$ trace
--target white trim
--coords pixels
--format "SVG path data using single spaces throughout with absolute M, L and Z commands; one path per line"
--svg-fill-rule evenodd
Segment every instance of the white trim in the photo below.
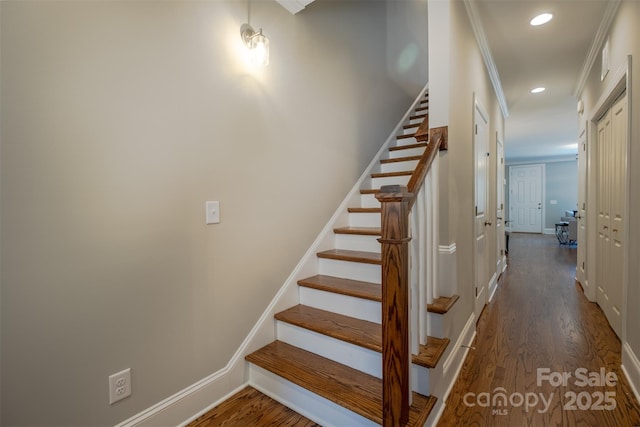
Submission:
M 456 243 L 454 242 L 448 245 L 438 245 L 438 279 L 437 284 L 440 295 L 451 296 L 457 293 L 457 250 Z
M 457 249 L 456 247 L 456 243 L 455 242 L 448 245 L 439 245 L 439 250 L 440 254 L 449 255 L 451 255 L 455 253 Z
M 607 37 L 614 18 L 620 4 L 622 0 L 609 0 L 598 29 L 583 65 L 574 94 L 576 97 L 580 98 L 585 86 L 592 68 L 601 52 L 601 48 Z
M 213 401 L 219 401 L 246 382 L 246 364 L 244 357 L 248 354 L 267 344 L 275 339 L 274 314 L 298 303 L 299 299 L 297 284 L 299 278 L 317 274 L 318 265 L 316 252 L 333 247 L 333 229 L 337 226 L 348 225 L 348 207 L 356 200 L 360 200 L 360 189 L 389 146 L 395 141 L 403 126 L 428 89 L 428 83 L 392 131 L 383 145 L 310 247 L 274 297 L 250 332 L 225 367 L 120 423 L 115 427 L 133 427 L 165 425 L 175 425 L 192 418 L 194 412 L 198 412 Z
M 627 103 L 627 128 L 625 185 L 624 229 L 629 231 L 630 217 L 630 203 L 629 205 L 631 186 L 631 174 L 630 167 L 632 136 L 631 131 L 633 121 L 632 110 L 632 56 L 628 55 L 626 60 L 616 71 L 599 98 L 592 111 L 590 119 L 591 124 L 595 126 L 602 117 L 614 104 L 618 98 L 626 91 Z M 627 338 L 628 293 L 630 260 L 629 255 L 629 244 L 628 240 L 624 242 L 623 257 L 623 274 L 622 287 L 623 295 L 621 311 L 621 335 L 620 339 L 625 342 Z M 597 260 L 597 251 L 595 251 L 594 260 Z M 594 270 L 596 275 L 598 270 Z M 589 170 L 586 174 L 590 175 Z
M 449 381 L 444 385 L 445 389 L 442 397 L 438 396 L 437 409 L 433 417 L 427 418 L 432 422 L 428 422 L 427 426 L 436 426 L 445 409 L 448 397 L 454 385 L 458 378 L 467 356 L 470 349 L 469 347 L 475 338 L 476 334 L 475 324 L 476 318 L 472 312 L 463 329 L 455 343 L 453 349 L 443 364 L 443 380 L 449 379 Z M 452 367 L 455 367 L 455 373 L 452 375 L 448 375 L 449 371 Z M 459 361 L 455 362 L 456 358 Z
M 622 348 L 622 369 L 638 402 L 640 402 L 640 361 L 632 349 L 626 341 Z
M 489 303 L 492 301 L 496 291 L 497 291 L 497 272 L 494 272 L 489 282 L 488 289 L 488 298 L 487 303 Z
M 598 122 L 601 117 L 609 110 L 616 98 L 618 98 L 627 88 L 630 93 L 630 87 L 629 77 L 631 69 L 631 56 L 629 55 L 626 60 L 616 71 L 607 85 L 605 89 L 592 110 L 593 112 L 590 119 L 591 122 Z
M 504 118 L 509 117 L 509 112 L 508 107 L 495 61 L 494 60 L 478 13 L 474 1 L 470 0 L 464 0 L 464 4 L 468 14 L 477 43 L 487 68 L 488 74 L 494 88 L 497 100 L 502 112 Z
M 507 166 L 530 165 L 544 163 L 552 163 L 572 161 L 576 161 L 576 154 L 572 154 L 568 156 L 543 157 L 539 157 L 519 160 L 516 158 L 509 161 L 505 160 L 505 165 Z
M 546 228 L 546 226 L 543 230 L 543 234 L 548 235 L 555 235 L 555 229 L 553 228 Z
M 296 14 L 301 11 L 309 4 L 315 0 L 276 0 L 279 4 L 293 14 Z

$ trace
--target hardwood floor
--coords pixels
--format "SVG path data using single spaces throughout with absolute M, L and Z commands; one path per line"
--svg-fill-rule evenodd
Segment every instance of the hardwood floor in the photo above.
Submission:
M 640 407 L 621 369 L 621 345 L 599 307 L 586 299 L 579 285 L 574 282 L 577 249 L 559 245 L 554 236 L 512 234 L 510 240 L 509 267 L 501 279 L 494 300 L 485 309 L 477 325 L 477 336 L 456 382 L 447 400 L 445 409 L 438 426 L 640 426 Z M 600 376 L 601 369 L 606 380 L 616 377 L 615 386 L 607 386 Z M 584 385 L 582 379 L 585 375 L 592 379 L 593 383 Z M 559 376 L 571 374 L 564 383 Z M 546 369 L 546 375 L 539 373 L 538 369 Z M 501 392 L 507 402 L 499 400 Z

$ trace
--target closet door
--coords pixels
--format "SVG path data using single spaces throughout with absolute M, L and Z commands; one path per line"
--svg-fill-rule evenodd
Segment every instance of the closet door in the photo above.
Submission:
M 609 111 L 601 120 L 598 124 L 597 150 L 598 162 L 597 215 L 597 246 L 596 250 L 597 256 L 596 274 L 597 292 L 597 302 L 604 312 L 607 318 L 611 320 L 611 308 L 609 304 L 609 253 L 610 231 L 611 179 L 610 173 L 611 153 L 611 115 Z
M 626 243 L 626 235 L 624 227 L 626 194 L 627 116 L 627 100 L 625 95 L 611 108 L 611 162 L 610 166 L 611 180 L 610 221 L 609 264 L 608 269 L 610 277 L 609 300 L 611 307 L 611 316 L 609 322 L 616 333 L 621 337 L 621 312 L 623 304 L 623 281 L 624 259 L 624 247 Z
M 598 233 L 597 250 L 597 302 L 604 312 L 613 330 L 620 336 L 622 327 L 623 284 L 625 233 L 626 177 L 626 163 L 628 138 L 627 99 L 625 94 L 612 107 L 598 124 L 598 139 L 597 143 L 598 165 L 597 227 Z

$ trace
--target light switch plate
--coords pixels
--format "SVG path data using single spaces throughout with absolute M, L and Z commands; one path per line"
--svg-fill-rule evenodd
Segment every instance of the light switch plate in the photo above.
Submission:
M 220 223 L 220 214 L 219 201 L 208 201 L 205 203 L 206 217 L 205 215 L 206 224 L 215 224 Z

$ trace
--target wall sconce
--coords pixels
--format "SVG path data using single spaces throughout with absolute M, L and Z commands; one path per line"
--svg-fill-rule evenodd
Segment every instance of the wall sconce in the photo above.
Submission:
M 269 63 L 269 41 L 267 37 L 262 34 L 262 28 L 256 32 L 249 24 L 243 24 L 241 27 L 241 37 L 245 45 L 250 51 L 250 62 L 256 66 L 267 66 Z

